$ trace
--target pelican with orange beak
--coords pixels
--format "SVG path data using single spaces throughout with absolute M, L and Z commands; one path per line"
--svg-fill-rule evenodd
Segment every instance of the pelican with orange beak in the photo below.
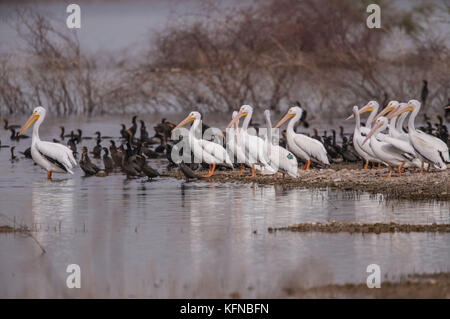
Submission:
M 367 112 L 371 112 L 364 126 L 359 126 L 359 132 L 361 136 L 367 136 L 371 129 L 372 123 L 374 119 L 377 114 L 379 107 L 378 102 L 374 101 L 369 101 L 365 106 L 358 110 L 360 116 L 361 115 Z M 374 163 L 378 163 L 378 168 L 380 167 L 381 161 L 373 156 L 373 152 L 369 145 L 364 146 L 362 143 L 362 139 L 358 145 L 362 149 L 370 156 L 365 157 L 360 154 L 366 161 L 364 166 L 364 170 L 368 168 L 369 161 L 372 162 L 372 169 Z M 348 120 L 355 117 L 355 113 L 354 113 L 345 119 Z M 354 136 L 354 144 L 355 142 L 355 134 Z M 355 129 L 356 131 L 356 126 Z
M 370 101 L 363 107 L 359 110 L 359 114 L 361 115 L 367 112 L 371 112 L 368 118 L 364 127 L 362 127 L 362 131 L 363 133 L 367 133 L 369 132 L 375 117 L 377 114 L 379 108 L 379 104 L 377 101 L 371 100 L 373 101 Z M 345 119 L 348 120 L 354 117 L 354 113 L 347 118 Z
M 41 167 L 47 171 L 47 178 L 50 180 L 52 176 L 52 172 L 59 173 L 68 173 L 73 174 L 72 168 L 77 165 L 76 161 L 74 158 L 72 150 L 62 144 L 43 141 L 40 140 L 38 131 L 41 124 L 45 118 L 46 112 L 45 108 L 39 106 L 34 109 L 32 114 L 21 130 L 18 135 L 22 134 L 34 123 L 33 129 L 31 151 L 32 159 Z
M 389 173 L 387 177 L 390 178 L 395 167 L 397 167 L 399 176 L 402 174 L 402 169 L 406 163 L 410 161 L 409 157 L 404 155 L 402 151 L 398 149 L 391 144 L 383 141 L 379 141 L 376 137 L 376 134 L 388 127 L 388 119 L 385 117 L 380 117 L 376 120 L 375 124 L 363 142 L 363 144 L 370 140 L 371 147 L 374 153 L 380 160 L 389 165 L 390 169 Z
M 450 163 L 450 158 L 448 146 L 440 139 L 415 129 L 415 119 L 420 110 L 421 104 L 419 101 L 413 99 L 409 101 L 407 105 L 399 109 L 387 117 L 392 118 L 406 112 L 412 112 L 408 120 L 408 134 L 410 142 L 419 158 L 422 160 L 421 173 L 423 173 L 424 163 L 426 162 L 440 170 L 447 170 L 447 163 Z
M 228 125 L 227 124 L 227 129 L 237 122 L 241 117 L 245 117 L 241 129 L 239 130 L 240 140 L 240 146 L 244 152 L 245 158 L 245 163 L 252 168 L 252 175 L 249 177 L 255 177 L 257 168 L 262 174 L 275 174 L 276 171 L 269 165 L 267 155 L 265 151 L 265 140 L 256 135 L 250 134 L 248 131 L 248 126 L 252 117 L 253 112 L 253 108 L 249 105 L 242 105 L 238 113 Z
M 301 118 L 303 111 L 299 106 L 295 106 L 290 108 L 284 117 L 276 124 L 274 128 L 280 127 L 285 122 L 289 120 L 286 132 L 287 146 L 292 153 L 306 162 L 306 164 L 302 170 L 308 170 L 312 160 L 325 165 L 330 165 L 325 148 L 321 142 L 315 139 L 309 137 L 303 134 L 299 134 L 294 131 L 294 126 Z
M 365 127 L 361 127 L 360 120 L 360 115 L 359 117 L 360 112 L 356 104 L 353 108 L 353 117 L 355 117 L 356 123 L 353 136 L 353 142 L 356 152 L 365 160 L 364 169 L 366 171 L 370 161 L 371 162 L 379 162 L 368 142 L 367 144 L 363 143 L 368 131 L 364 136 L 362 132 Z
M 216 143 L 202 139 L 197 138 L 195 133 L 197 129 L 201 123 L 201 115 L 199 112 L 193 111 L 171 131 L 173 132 L 178 129 L 191 122 L 193 123 L 190 129 L 188 137 L 191 149 L 194 155 L 194 158 L 209 164 L 209 173 L 204 177 L 210 177 L 214 175 L 216 164 L 221 164 L 225 163 L 231 167 L 233 167 L 232 162 L 226 150 L 220 145 Z

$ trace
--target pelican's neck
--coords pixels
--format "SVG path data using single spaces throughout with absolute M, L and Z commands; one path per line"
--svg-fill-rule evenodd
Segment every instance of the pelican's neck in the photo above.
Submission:
M 248 126 L 251 120 L 252 116 L 252 110 L 250 110 L 245 118 L 245 119 L 242 126 L 242 130 L 245 130 L 245 132 L 248 128 Z
M 420 110 L 420 103 L 419 106 L 415 107 L 409 118 L 408 123 L 408 132 L 410 133 L 415 132 L 415 119 Z
M 34 123 L 33 127 L 32 140 L 32 144 L 36 144 L 35 143 L 40 141 L 39 132 L 39 128 L 45 117 L 45 114 L 42 114 L 36 122 Z
M 397 118 L 395 117 L 393 118 L 389 121 L 388 129 L 389 131 L 389 135 L 390 137 L 394 137 L 394 132 L 396 129 L 396 120 Z
M 237 119 L 237 121 L 235 123 L 235 130 L 236 142 L 239 147 L 240 145 L 240 139 L 239 124 L 239 119 Z
M 189 134 L 189 138 L 191 143 L 195 141 L 197 139 L 195 135 L 195 133 L 201 122 L 201 120 L 199 119 L 195 119 L 190 129 Z M 201 135 L 201 132 L 200 133 Z
M 360 118 L 359 111 L 355 111 L 357 112 L 354 112 L 354 114 L 356 122 L 355 128 L 355 132 L 360 132 L 360 126 L 361 128 L 360 122 Z
M 269 114 L 266 114 L 266 118 L 267 134 L 267 139 L 266 141 L 268 148 L 267 150 L 269 154 L 271 152 L 272 140 L 272 126 L 270 116 Z
M 403 128 L 403 124 L 405 120 L 408 115 L 408 113 L 406 112 L 402 114 L 401 114 L 399 119 L 397 121 L 396 125 L 396 129 L 399 133 L 404 134 Z
M 374 103 L 375 105 L 366 122 L 365 126 L 368 128 L 370 128 L 372 126 L 372 122 L 375 117 L 377 114 L 379 106 L 377 103 Z
M 297 113 L 296 114 L 289 122 L 287 126 L 287 132 L 294 133 L 295 133 L 294 128 L 295 124 L 299 121 L 300 117 L 300 115 L 301 114 Z

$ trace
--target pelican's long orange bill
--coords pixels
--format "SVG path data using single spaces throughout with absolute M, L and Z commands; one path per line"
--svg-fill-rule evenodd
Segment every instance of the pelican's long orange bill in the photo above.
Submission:
M 380 118 L 382 116 L 386 115 L 385 114 L 396 110 L 398 108 L 395 108 L 392 106 L 389 105 L 385 107 L 372 121 L 373 124 L 378 118 Z
M 32 114 L 25 124 L 21 130 L 18 134 L 18 136 L 19 136 L 25 132 L 28 128 L 30 126 L 36 121 L 39 119 L 39 115 L 33 114 Z
M 365 140 L 364 140 L 362 144 L 365 144 L 370 138 L 370 137 L 384 124 L 380 123 L 376 125 L 375 125 L 367 136 Z
M 408 106 L 402 107 L 404 108 L 399 108 L 393 112 L 392 112 L 386 117 L 389 119 L 391 119 L 405 112 L 409 111 L 411 112 L 415 110 L 411 107 L 407 105 Z
M 233 124 L 237 122 L 241 117 L 246 116 L 249 114 L 246 112 L 242 112 L 240 111 L 232 120 L 227 126 L 226 128 L 230 128 Z
M 295 114 L 293 113 L 287 113 L 274 127 L 274 128 L 278 128 L 279 127 L 285 122 L 289 119 L 295 116 Z
M 179 128 L 183 127 L 185 125 L 190 122 L 195 120 L 194 118 L 189 115 L 188 117 L 187 117 L 174 128 L 173 127 L 172 132 Z

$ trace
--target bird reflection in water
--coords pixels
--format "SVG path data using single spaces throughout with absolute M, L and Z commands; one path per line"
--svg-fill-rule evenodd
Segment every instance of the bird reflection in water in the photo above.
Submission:
M 47 228 L 52 227 L 60 223 L 70 228 L 75 228 L 74 221 L 74 216 L 75 202 L 74 198 L 75 194 L 74 190 L 75 180 L 68 178 L 70 179 L 55 179 L 51 181 L 45 180 L 37 180 L 32 182 L 32 225 L 34 225 L 38 228 L 43 227 Z M 36 235 L 38 240 L 44 240 L 47 232 L 40 232 L 38 231 Z

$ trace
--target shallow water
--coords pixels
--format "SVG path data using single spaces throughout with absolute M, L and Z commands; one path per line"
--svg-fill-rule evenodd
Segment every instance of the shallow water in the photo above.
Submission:
M 259 188 L 254 185 L 225 184 L 213 182 L 186 182 L 170 178 L 128 180 L 121 174 L 84 178 L 81 170 L 77 167 L 74 175 L 54 175 L 55 181 L 47 181 L 45 172 L 20 154 L 18 162 L 9 162 L 9 149 L 0 149 L 0 224 L 23 224 L 36 229 L 35 238 L 47 249 L 45 255 L 31 238 L 18 234 L 0 234 L 0 297 L 226 297 L 233 292 L 239 292 L 242 297 L 282 297 L 284 287 L 306 287 L 322 285 L 366 282 L 366 267 L 373 263 L 380 264 L 383 279 L 396 280 L 408 274 L 450 271 L 450 235 L 428 233 L 365 235 L 278 232 L 273 234 L 267 232 L 267 228 L 306 222 L 344 221 L 418 223 L 450 223 L 450 204 L 446 202 L 384 201 L 382 196 L 325 190 L 285 189 L 281 186 Z M 69 118 L 62 121 L 68 131 L 80 127 L 87 136 L 99 129 L 106 135 L 119 136 L 118 123 L 130 121 L 119 117 L 98 119 Z M 78 264 L 81 268 L 81 289 L 67 289 L 67 264 Z M 55 121 L 50 119 L 42 125 L 41 138 L 50 140 L 60 134 Z M 0 128 L 0 138 L 4 144 L 15 145 L 9 141 L 9 133 Z M 150 160 L 151 165 L 161 170 L 166 166 L 165 160 Z M 15 144 L 21 152 L 30 145 L 31 139 Z M 22 124 L 26 118 L 16 118 L 13 122 Z M 94 141 L 82 141 L 91 149 Z M 147 127 L 153 126 L 149 117 Z

